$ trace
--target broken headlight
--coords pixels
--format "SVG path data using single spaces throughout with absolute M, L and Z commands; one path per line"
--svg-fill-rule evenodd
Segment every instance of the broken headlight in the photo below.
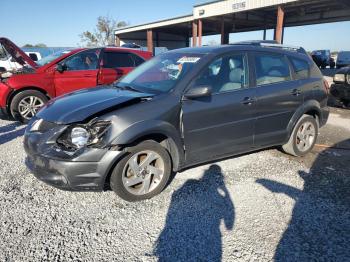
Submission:
M 87 146 L 91 146 L 98 147 L 103 146 L 102 140 L 104 135 L 107 131 L 110 126 L 110 121 L 99 121 L 93 120 L 86 124 L 76 124 L 68 127 L 63 133 L 57 140 L 58 144 L 63 147 L 67 150 L 74 150 L 82 148 Z

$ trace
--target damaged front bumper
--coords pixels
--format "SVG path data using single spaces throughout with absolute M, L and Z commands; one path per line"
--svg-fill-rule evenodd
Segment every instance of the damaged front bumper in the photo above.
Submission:
M 66 152 L 59 148 L 50 138 L 55 137 L 63 127 L 62 126 L 52 127 L 46 132 L 30 132 L 30 128 L 31 124 L 29 124 L 24 137 L 24 146 L 27 156 L 25 163 L 29 170 L 40 180 L 50 185 L 60 189 L 72 191 L 100 191 L 104 190 L 106 181 L 114 165 L 123 155 L 122 151 L 113 150 L 105 148 L 84 148 L 75 152 Z

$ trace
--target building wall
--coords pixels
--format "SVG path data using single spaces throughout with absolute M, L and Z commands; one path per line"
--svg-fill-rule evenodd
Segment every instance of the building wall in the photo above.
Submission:
M 232 13 L 259 8 L 276 5 L 292 2 L 296 2 L 301 0 L 228 0 L 224 1 L 220 1 L 211 3 L 205 5 L 195 6 L 193 10 L 193 16 L 195 19 L 207 17 L 220 15 Z M 202 14 L 203 10 L 205 12 Z

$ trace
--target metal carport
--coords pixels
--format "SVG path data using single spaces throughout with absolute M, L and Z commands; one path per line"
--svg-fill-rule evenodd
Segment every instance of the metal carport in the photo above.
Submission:
M 154 47 L 164 46 L 171 49 L 189 46 L 191 37 L 193 46 L 202 46 L 202 36 L 221 34 L 221 44 L 227 44 L 229 40 L 229 33 L 263 30 L 262 38 L 266 40 L 266 30 L 270 29 L 274 29 L 274 39 L 283 44 L 284 27 L 300 26 L 332 22 L 346 21 L 350 21 L 350 1 L 346 0 L 266 0 L 220 0 L 194 6 L 192 14 L 135 26 L 126 27 L 115 31 L 115 44 L 119 46 L 121 40 L 128 42 L 132 42 L 142 45 L 147 45 L 149 51 L 153 51 Z

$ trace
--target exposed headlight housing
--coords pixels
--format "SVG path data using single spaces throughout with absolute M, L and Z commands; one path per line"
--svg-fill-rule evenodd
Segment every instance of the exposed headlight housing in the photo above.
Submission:
M 89 131 L 82 127 L 76 127 L 72 129 L 71 134 L 71 140 L 72 144 L 76 146 L 77 148 L 81 148 L 87 145 L 89 141 L 90 137 L 90 135 Z
M 76 124 L 68 127 L 63 133 L 57 140 L 57 144 L 65 149 L 70 151 L 79 149 L 88 146 L 97 147 L 101 146 L 103 136 L 106 132 L 110 126 L 110 121 L 97 121 L 95 119 L 86 124 Z
M 334 77 L 334 82 L 345 82 L 345 74 L 335 74 Z

